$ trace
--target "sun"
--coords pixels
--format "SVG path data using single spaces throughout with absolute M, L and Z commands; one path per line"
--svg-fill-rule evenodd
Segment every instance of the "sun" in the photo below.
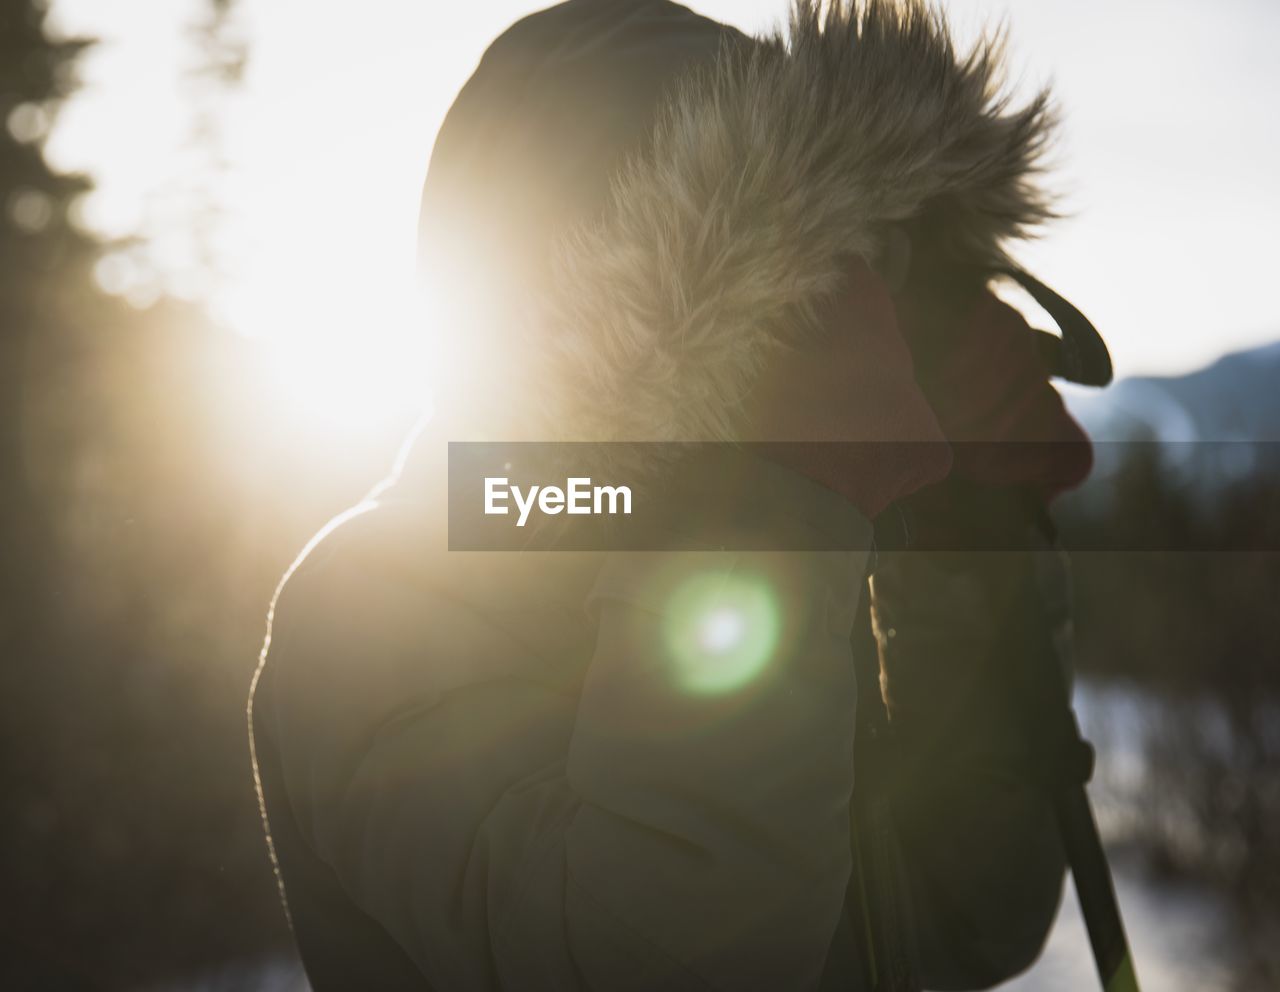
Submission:
M 316 434 L 375 434 L 417 416 L 430 407 L 438 373 L 436 327 L 422 291 L 406 278 L 404 287 L 381 287 L 366 300 L 348 286 L 326 289 L 324 279 L 318 279 L 310 294 L 296 293 L 280 285 L 256 291 L 251 287 L 231 287 L 214 303 L 218 319 L 231 330 L 249 339 L 278 414 Z

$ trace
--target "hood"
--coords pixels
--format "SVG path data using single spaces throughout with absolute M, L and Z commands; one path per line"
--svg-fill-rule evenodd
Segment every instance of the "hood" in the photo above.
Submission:
M 737 440 L 742 429 L 742 403 L 773 353 L 820 332 L 822 307 L 839 291 L 850 255 L 877 265 L 895 226 L 940 232 L 933 254 L 984 279 L 1009 265 L 1006 245 L 1051 215 L 1048 199 L 1038 187 L 1039 161 L 1053 126 L 1046 93 L 1015 109 L 1002 88 L 999 38 L 986 40 L 968 54 L 957 53 L 939 13 L 922 3 L 875 0 L 825 5 L 803 0 L 793 6 L 787 32 L 725 45 L 715 59 L 686 73 L 662 105 L 651 141 L 618 170 L 602 217 L 569 230 L 553 252 L 549 290 L 538 293 L 523 340 L 537 343 L 526 377 L 538 389 L 532 431 L 543 438 L 596 441 Z

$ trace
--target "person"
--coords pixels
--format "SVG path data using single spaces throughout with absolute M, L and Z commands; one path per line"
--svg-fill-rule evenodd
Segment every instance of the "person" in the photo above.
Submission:
M 1053 117 L 1044 94 L 1018 109 L 1000 93 L 995 45 L 957 54 L 940 14 L 918 2 L 796 3 L 786 34 L 753 39 L 665 0 L 570 0 L 517 22 L 490 46 L 441 127 L 423 193 L 423 258 L 455 349 L 436 418 L 396 483 L 328 528 L 280 588 L 249 709 L 255 774 L 279 882 L 313 989 L 970 989 L 998 984 L 1034 961 L 1056 914 L 1065 868 L 1050 801 L 1056 753 L 1026 692 L 1035 657 L 1060 654 L 1068 627 L 1065 577 L 1044 506 L 1089 471 L 1089 447 L 1050 384 L 1043 343 L 990 285 L 1012 266 L 1006 247 L 1053 212 L 1035 180 Z M 462 438 L 746 443 L 746 474 L 678 505 L 686 532 L 731 516 L 778 550 L 449 552 L 441 441 Z M 669 461 L 625 465 L 665 495 L 685 492 Z

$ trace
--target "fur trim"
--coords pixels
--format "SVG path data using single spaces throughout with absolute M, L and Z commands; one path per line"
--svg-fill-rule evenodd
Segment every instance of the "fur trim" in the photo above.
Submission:
M 772 350 L 814 332 L 821 303 L 838 289 L 842 256 L 859 255 L 874 263 L 890 225 L 912 219 L 941 221 L 949 258 L 990 273 L 1007 264 L 1003 244 L 1050 216 L 1049 203 L 1033 182 L 1053 120 L 1045 92 L 1015 111 L 1000 86 L 1000 38 L 986 39 L 968 56 L 958 57 L 940 14 L 920 0 L 845 0 L 822 12 L 815 0 L 797 0 L 791 12 L 789 40 L 777 35 L 725 48 L 714 65 L 685 78 L 661 113 L 650 148 L 622 169 L 601 223 L 572 233 L 560 246 L 540 339 L 552 348 L 540 383 L 555 386 L 543 436 L 580 440 L 735 440 L 741 403 Z

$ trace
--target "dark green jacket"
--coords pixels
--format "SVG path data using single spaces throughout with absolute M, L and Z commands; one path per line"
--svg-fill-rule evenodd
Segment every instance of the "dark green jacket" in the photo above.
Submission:
M 1055 913 L 1064 868 L 1048 802 L 1025 771 L 1023 739 L 986 664 L 1000 631 L 963 635 L 911 621 L 930 653 L 938 691 L 905 692 L 901 770 L 882 775 L 877 794 L 890 805 L 894 849 L 854 838 L 855 740 L 859 689 L 854 652 L 875 651 L 865 630 L 867 553 L 448 553 L 438 527 L 439 507 L 396 491 L 354 513 L 315 547 L 284 587 L 252 706 L 256 765 L 280 877 L 306 970 L 315 989 L 596 989 L 871 989 L 864 911 L 885 897 L 864 876 L 891 852 L 909 913 L 919 973 L 929 988 L 982 987 L 1002 980 L 1034 960 Z M 736 588 L 768 614 L 755 631 L 769 650 L 737 680 L 702 670 L 678 634 L 691 588 L 714 610 L 719 590 Z M 779 470 L 762 470 L 760 486 L 769 490 L 760 528 L 870 526 L 836 495 Z

